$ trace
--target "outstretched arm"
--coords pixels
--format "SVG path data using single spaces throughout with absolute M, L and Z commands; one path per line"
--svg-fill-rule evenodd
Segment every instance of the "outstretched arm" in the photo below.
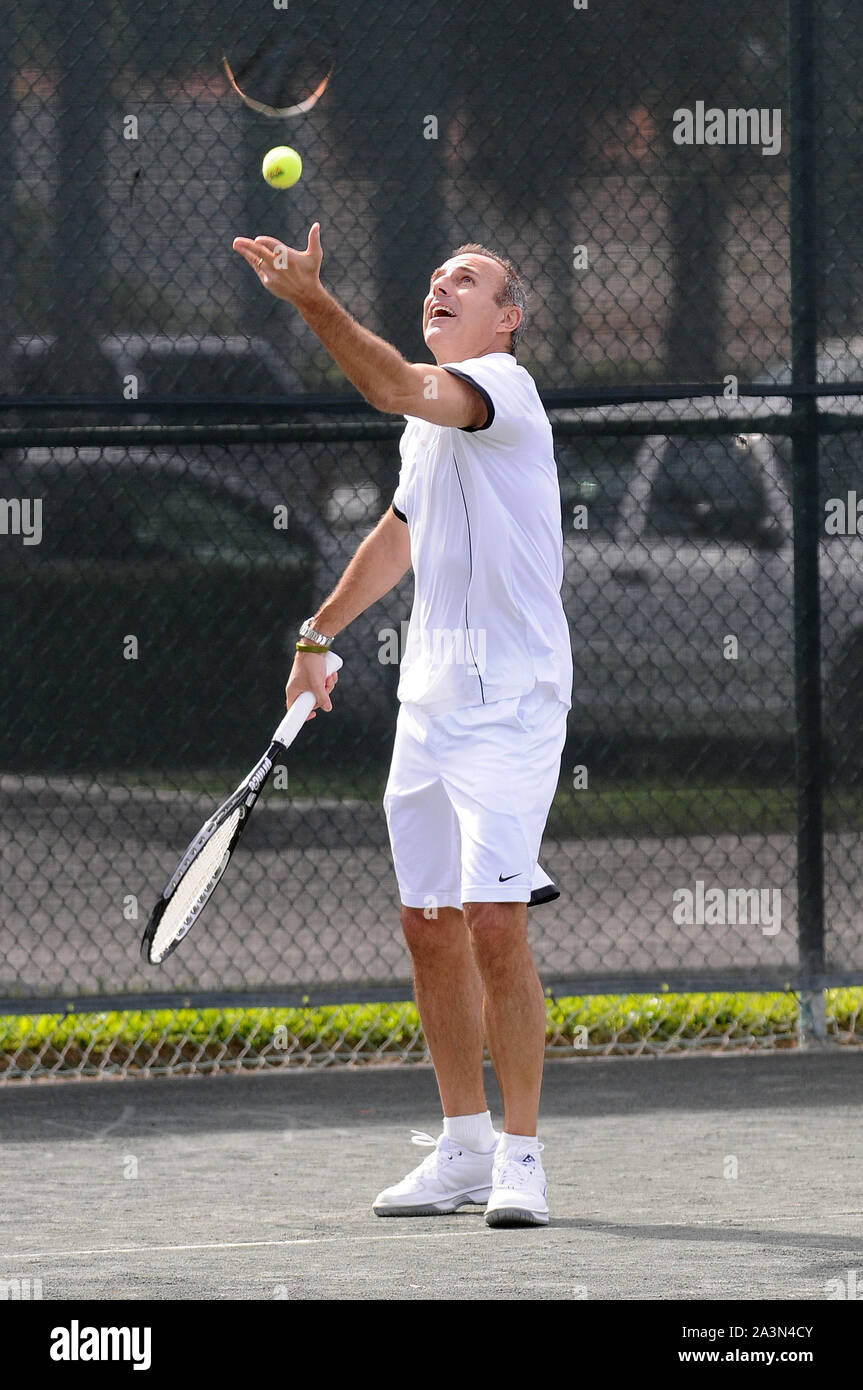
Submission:
M 411 563 L 408 526 L 389 508 L 372 532 L 360 545 L 331 594 L 317 610 L 312 621 L 312 628 L 326 636 L 335 636 L 358 616 L 387 593 L 403 578 Z M 323 654 L 297 652 L 286 690 L 286 699 L 288 707 L 302 691 L 312 690 L 317 700 L 316 706 L 328 711 L 332 708 L 328 693 L 338 677 L 326 678 Z
M 408 363 L 395 348 L 361 326 L 326 290 L 319 279 L 322 257 L 319 222 L 311 225 L 306 251 L 298 251 L 271 237 L 236 238 L 232 246 L 256 272 L 265 288 L 274 296 L 292 303 L 347 377 L 374 407 L 386 413 L 412 415 L 438 424 L 463 428 L 483 426 L 488 412 L 482 397 L 466 382 L 438 366 Z

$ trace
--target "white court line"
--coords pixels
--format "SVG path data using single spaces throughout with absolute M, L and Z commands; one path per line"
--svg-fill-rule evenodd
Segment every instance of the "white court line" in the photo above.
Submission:
M 362 1240 L 373 1242 L 418 1239 L 441 1239 L 454 1233 L 450 1230 L 446 1232 L 428 1232 L 400 1233 L 393 1235 L 365 1236 L 352 1233 L 339 1236 L 239 1242 L 207 1243 L 179 1245 L 162 1245 L 71 1250 L 54 1250 L 38 1252 L 0 1252 L 0 1261 L 12 1262 L 16 1260 L 69 1258 L 86 1256 L 182 1252 L 205 1250 L 222 1250 L 248 1248 L 283 1247 Z M 459 1232 L 459 1239 L 470 1236 L 485 1235 L 484 1231 Z

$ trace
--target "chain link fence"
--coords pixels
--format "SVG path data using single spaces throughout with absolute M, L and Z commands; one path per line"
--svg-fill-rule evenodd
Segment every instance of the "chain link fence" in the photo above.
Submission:
M 858 495 L 863 497 L 863 181 L 856 158 L 861 31 L 839 3 L 754 3 L 733 19 L 717 0 L 657 7 L 638 3 L 473 7 L 451 0 L 416 14 L 391 4 L 176 3 L 11 1 L 0 19 L 3 347 L 0 357 L 0 803 L 3 807 L 0 1067 L 6 1077 L 193 1070 L 424 1056 L 381 803 L 394 731 L 398 658 L 412 596 L 409 578 L 343 633 L 336 712 L 309 725 L 276 776 L 205 919 L 157 973 L 139 963 L 137 944 L 151 906 L 188 839 L 256 757 L 276 717 L 297 626 L 324 597 L 394 494 L 402 425 L 366 408 L 293 309 L 267 295 L 230 243 L 264 231 L 301 246 L 313 219 L 322 222 L 325 283 L 359 320 L 415 360 L 426 360 L 419 315 L 430 271 L 461 242 L 484 242 L 514 259 L 530 288 L 530 320 L 519 359 L 536 377 L 554 427 L 563 508 L 565 588 L 576 671 L 568 738 L 542 856 L 562 898 L 531 911 L 531 939 L 547 995 L 551 1054 L 774 1046 L 827 1038 L 859 1044 L 863 946 L 859 904 L 863 634 Z M 259 173 L 264 152 L 285 143 L 301 152 L 304 176 L 289 192 L 270 189 Z M 248 94 L 308 108 L 276 119 L 244 104 L 229 84 L 222 56 Z

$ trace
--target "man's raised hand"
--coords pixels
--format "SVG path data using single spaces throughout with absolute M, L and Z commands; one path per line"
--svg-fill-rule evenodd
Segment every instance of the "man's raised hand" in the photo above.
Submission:
M 316 222 L 310 228 L 306 250 L 302 251 L 289 247 L 277 239 L 269 236 L 258 236 L 254 240 L 240 237 L 234 239 L 233 247 L 254 269 L 265 288 L 276 297 L 296 305 L 321 290 L 320 271 L 323 256 L 320 238 L 320 224 Z

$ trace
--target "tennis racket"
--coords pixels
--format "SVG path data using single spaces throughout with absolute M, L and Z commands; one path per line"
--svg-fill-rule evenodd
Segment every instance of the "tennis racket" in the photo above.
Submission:
M 318 4 L 306 17 L 294 17 L 293 6 L 291 15 L 273 13 L 272 6 L 249 14 L 249 6 L 242 13 L 242 20 L 227 27 L 220 36 L 221 62 L 231 90 L 253 111 L 271 118 L 290 118 L 304 115 L 313 109 L 326 90 L 336 62 L 338 39 L 327 22 L 321 18 Z
M 234 71 L 227 56 L 223 53 L 221 61 L 230 86 L 239 98 L 252 110 L 269 117 L 280 118 L 300 116 L 312 110 L 327 88 L 332 71 L 331 65 L 321 78 L 319 69 L 311 76 L 313 70 L 309 70 L 308 84 L 304 87 L 293 72 L 285 73 L 278 59 L 265 51 L 255 53 Z M 299 97 L 303 90 L 307 95 Z
M 273 768 L 296 737 L 315 703 L 312 692 L 304 692 L 295 700 L 274 732 L 268 750 L 230 796 L 219 807 L 195 835 L 153 909 L 141 942 L 141 956 L 148 964 L 159 964 L 168 958 L 187 934 L 212 896 L 225 871 L 257 800 Z M 330 651 L 326 657 L 326 675 L 330 676 L 342 666 L 342 659 Z

